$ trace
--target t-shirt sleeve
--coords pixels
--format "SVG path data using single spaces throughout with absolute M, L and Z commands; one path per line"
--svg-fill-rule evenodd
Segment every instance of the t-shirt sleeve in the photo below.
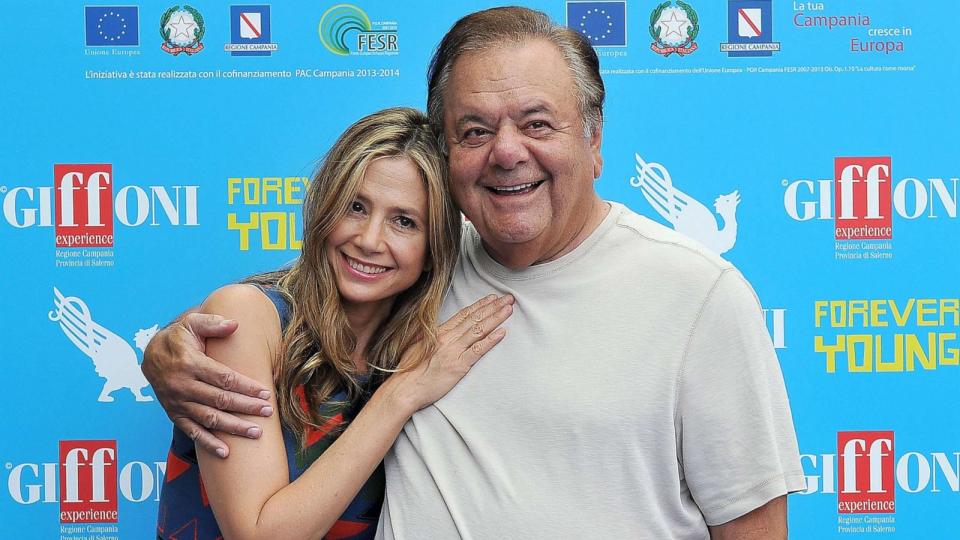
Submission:
M 677 411 L 681 465 L 685 480 L 708 525 L 722 524 L 741 516 L 777 497 L 804 488 L 804 480 L 793 423 L 779 363 L 768 334 L 756 294 L 738 271 L 729 268 L 721 274 L 708 295 L 694 324 L 684 355 L 679 381 Z

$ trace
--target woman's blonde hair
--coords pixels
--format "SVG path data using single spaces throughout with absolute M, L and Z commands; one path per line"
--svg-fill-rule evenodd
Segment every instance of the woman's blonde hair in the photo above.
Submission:
M 394 157 L 408 158 L 419 171 L 427 193 L 427 217 L 426 221 L 427 263 L 418 281 L 395 299 L 389 316 L 374 333 L 365 356 L 373 384 L 396 368 L 401 355 L 417 341 L 424 340 L 426 344 L 421 362 L 436 346 L 436 317 L 449 284 L 459 251 L 461 220 L 446 187 L 447 165 L 440 153 L 438 138 L 424 114 L 412 108 L 389 108 L 362 118 L 347 129 L 328 152 L 309 186 L 303 207 L 303 238 L 301 255 L 289 269 L 253 277 L 250 282 L 275 285 L 290 303 L 292 309 L 283 336 L 274 376 L 282 422 L 305 442 L 307 431 L 327 420 L 319 409 L 341 390 L 346 390 L 348 402 L 354 403 L 367 389 L 359 381 L 357 368 L 351 358 L 357 340 L 349 326 L 337 286 L 333 265 L 324 248 L 325 241 L 358 194 L 367 168 L 375 159 Z

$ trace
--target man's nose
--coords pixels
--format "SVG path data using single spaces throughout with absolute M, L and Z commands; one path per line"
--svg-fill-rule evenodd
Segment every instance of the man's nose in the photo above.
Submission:
M 506 127 L 497 130 L 493 144 L 491 155 L 491 162 L 495 165 L 507 170 L 512 170 L 524 162 L 528 159 L 528 151 L 526 147 L 523 135 L 514 127 Z

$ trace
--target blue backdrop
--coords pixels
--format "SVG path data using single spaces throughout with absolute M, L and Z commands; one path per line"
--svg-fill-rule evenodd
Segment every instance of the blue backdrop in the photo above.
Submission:
M 139 373 L 142 348 L 156 329 L 222 283 L 285 263 L 298 255 L 300 202 L 315 163 L 344 128 L 365 113 L 397 104 L 424 107 L 426 66 L 436 42 L 457 18 L 492 2 L 287 2 L 270 5 L 237 5 L 201 0 L 187 7 L 154 1 L 122 6 L 86 6 L 72 3 L 8 5 L 0 100 L 0 192 L 5 292 L 3 365 L 8 371 L 0 456 L 6 489 L 0 491 L 0 532 L 5 538 L 148 538 L 153 534 L 169 439 L 170 423 Z M 607 95 L 600 194 L 699 239 L 735 263 L 753 283 L 764 305 L 790 396 L 809 490 L 789 498 L 791 537 L 821 539 L 865 534 L 909 538 L 956 538 L 955 513 L 960 504 L 960 422 L 955 411 L 960 369 L 956 234 L 960 71 L 951 31 L 955 2 L 730 0 L 583 2 L 528 2 L 589 36 L 600 54 Z

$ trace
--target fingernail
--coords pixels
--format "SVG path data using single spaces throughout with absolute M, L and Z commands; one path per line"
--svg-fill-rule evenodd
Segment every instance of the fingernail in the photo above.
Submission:
M 269 417 L 273 414 L 273 410 L 271 406 L 265 406 L 260 409 L 260 415 L 265 417 Z
M 247 436 L 251 438 L 258 438 L 261 434 L 261 429 L 258 427 L 250 427 L 246 432 Z
M 261 399 L 266 400 L 270 398 L 270 392 L 265 390 L 259 392 L 258 397 Z
M 496 330 L 494 334 L 497 339 L 504 337 L 506 333 L 506 329 L 501 327 Z
M 227 455 L 227 451 L 223 448 L 217 448 L 215 451 L 218 456 L 224 459 Z

